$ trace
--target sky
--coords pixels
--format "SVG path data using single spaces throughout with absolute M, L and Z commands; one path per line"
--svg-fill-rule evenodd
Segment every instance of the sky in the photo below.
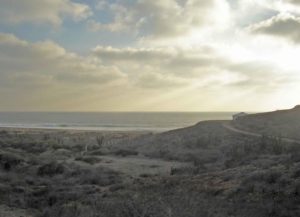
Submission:
M 300 103 L 300 0 L 105 0 L 0 0 L 0 111 L 263 111 L 290 108 Z

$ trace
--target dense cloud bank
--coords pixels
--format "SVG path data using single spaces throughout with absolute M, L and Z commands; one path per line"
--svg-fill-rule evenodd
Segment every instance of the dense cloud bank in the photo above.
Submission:
M 60 110 L 70 108 L 100 110 L 156 110 L 162 107 L 167 110 L 190 110 L 209 109 L 215 107 L 227 110 L 234 104 L 238 107 L 245 108 L 254 103 L 254 99 L 242 104 L 242 99 L 252 97 L 261 99 L 261 108 L 266 108 L 282 96 L 288 96 L 283 105 L 296 104 L 294 95 L 288 92 L 296 93 L 299 89 L 298 61 L 295 57 L 300 53 L 298 45 L 300 41 L 299 24 L 299 2 L 294 0 L 278 1 L 272 0 L 252 1 L 248 0 L 236 1 L 171 0 L 155 1 L 146 0 L 136 1 L 99 1 L 87 4 L 70 0 L 38 1 L 30 0 L 25 4 L 15 1 L 1 1 L 0 25 L 20 29 L 27 25 L 34 25 L 30 28 L 50 27 L 55 32 L 41 40 L 24 38 L 22 34 L 3 31 L 0 35 L 0 91 L 0 98 L 8 105 L 4 109 L 24 107 L 30 109 L 37 107 L 41 99 L 44 104 Z M 70 27 L 70 19 L 76 26 L 83 25 L 85 30 L 81 44 L 88 43 L 88 34 L 96 34 L 112 36 L 116 42 L 109 46 L 99 43 L 83 51 L 75 52 L 64 44 L 66 39 L 59 43 L 51 36 L 69 30 L 74 33 L 74 26 Z M 128 34 L 134 39 L 127 45 L 115 45 Z M 66 98 L 73 100 L 66 104 Z M 203 109 L 203 100 L 207 106 Z

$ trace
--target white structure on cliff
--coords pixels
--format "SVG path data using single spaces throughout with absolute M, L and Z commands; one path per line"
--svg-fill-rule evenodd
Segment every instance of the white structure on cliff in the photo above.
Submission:
M 233 115 L 233 120 L 237 120 L 241 117 L 247 116 L 248 114 L 244 112 L 241 112 Z

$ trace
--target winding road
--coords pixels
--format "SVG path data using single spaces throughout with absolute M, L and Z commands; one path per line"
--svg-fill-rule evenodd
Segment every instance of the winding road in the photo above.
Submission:
M 223 127 L 224 127 L 229 130 L 233 132 L 245 135 L 256 137 L 262 137 L 262 134 L 251 132 L 239 129 L 233 126 L 229 123 L 223 123 Z M 291 143 L 300 144 L 300 140 L 297 140 L 289 138 L 281 138 L 283 142 Z

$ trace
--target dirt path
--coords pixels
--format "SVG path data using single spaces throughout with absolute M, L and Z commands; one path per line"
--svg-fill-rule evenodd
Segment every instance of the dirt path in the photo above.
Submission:
M 224 123 L 223 126 L 224 127 L 229 130 L 234 132 L 237 133 L 245 135 L 247 135 L 255 137 L 262 137 L 262 134 L 251 132 L 239 129 L 236 128 L 229 123 Z M 300 144 L 300 141 L 298 140 L 293 139 L 289 138 L 281 138 L 283 142 L 292 143 Z
M 185 163 L 174 161 L 169 161 L 158 159 L 152 159 L 141 156 L 124 157 L 108 156 L 101 156 L 102 162 L 97 165 L 99 165 L 121 172 L 134 177 L 137 177 L 143 174 L 169 175 L 171 171 L 172 168 L 178 168 L 190 166 L 190 164 L 189 163 Z
M 191 163 L 188 163 L 176 161 L 170 161 L 159 159 L 155 159 L 149 158 L 142 156 L 131 156 L 123 157 L 111 155 L 104 155 L 96 157 L 100 159 L 100 162 L 92 165 L 88 163 L 80 161 L 77 161 L 71 158 L 66 161 L 69 163 L 74 163 L 78 165 L 83 168 L 98 167 L 103 167 L 108 168 L 121 173 L 128 176 L 128 177 L 132 177 L 136 178 L 142 175 L 155 175 L 166 176 L 170 175 L 172 169 L 177 168 L 188 167 L 192 166 Z

